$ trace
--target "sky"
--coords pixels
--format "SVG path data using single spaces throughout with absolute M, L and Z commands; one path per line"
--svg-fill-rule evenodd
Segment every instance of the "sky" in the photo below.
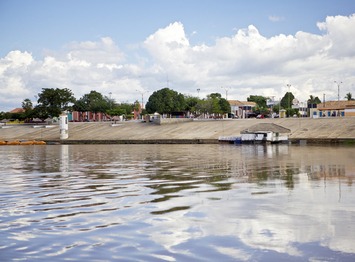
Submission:
M 0 0 L 0 111 L 7 112 L 22 106 L 22 101 L 28 97 L 35 105 L 36 98 L 43 88 L 69 88 L 77 99 L 93 90 L 114 99 L 119 103 L 139 101 L 145 103 L 153 92 L 166 87 L 183 94 L 202 98 L 211 93 L 220 93 L 229 100 L 246 101 L 250 95 L 260 95 L 280 100 L 289 90 L 301 102 L 305 101 L 312 95 L 327 100 L 344 100 L 345 95 L 350 92 L 355 98 L 355 0 L 297 0 L 268 1 L 208 0 L 202 1 L 138 0 L 94 1 L 90 0 L 60 1 Z

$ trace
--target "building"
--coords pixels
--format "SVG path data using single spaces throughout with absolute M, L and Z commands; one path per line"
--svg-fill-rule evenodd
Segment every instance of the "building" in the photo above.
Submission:
M 252 108 L 256 106 L 256 103 L 254 102 L 244 101 L 232 100 L 228 100 L 229 103 L 231 107 L 231 113 L 235 115 L 236 117 L 244 119 L 244 118 L 248 118 L 248 114 L 251 113 L 252 113 Z
M 291 131 L 291 130 L 275 124 L 273 123 L 261 123 L 252 126 L 245 130 L 241 131 L 241 142 L 244 143 L 266 143 L 264 142 L 276 143 L 283 142 L 288 140 L 288 135 Z
M 280 101 L 274 99 L 276 98 L 273 96 L 272 95 L 270 99 L 267 99 L 266 103 L 270 110 L 271 112 L 272 110 L 275 105 L 279 105 L 280 103 Z
M 307 101 L 305 102 L 299 102 L 299 100 L 297 99 L 293 99 L 292 104 L 292 109 L 298 109 L 298 111 L 302 118 L 303 117 L 307 117 L 308 115 L 308 105 Z
M 346 101 L 348 100 L 344 101 L 328 101 L 323 103 L 317 104 L 317 108 L 311 108 L 310 116 L 314 118 L 323 117 L 329 117 L 342 116 L 340 117 L 349 116 L 355 116 L 355 100 Z

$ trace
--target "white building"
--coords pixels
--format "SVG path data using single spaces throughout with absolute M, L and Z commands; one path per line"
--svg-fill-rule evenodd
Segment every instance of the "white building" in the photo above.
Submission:
M 236 117 L 244 119 L 244 118 L 248 118 L 248 113 L 249 115 L 252 111 L 252 108 L 256 106 L 256 104 L 255 102 L 243 101 L 234 100 L 230 100 L 228 101 L 231 107 L 231 113 L 235 115 Z

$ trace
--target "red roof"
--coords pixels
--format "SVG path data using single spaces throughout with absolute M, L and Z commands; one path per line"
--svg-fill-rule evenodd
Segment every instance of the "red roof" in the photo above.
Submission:
M 9 112 L 10 113 L 21 113 L 26 111 L 22 108 L 15 108 L 15 109 Z

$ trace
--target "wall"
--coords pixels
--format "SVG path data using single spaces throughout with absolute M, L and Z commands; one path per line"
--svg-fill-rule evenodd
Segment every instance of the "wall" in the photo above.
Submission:
M 345 109 L 345 116 L 355 116 L 355 109 Z
M 155 118 L 157 119 L 153 119 L 153 123 L 156 124 L 161 125 L 177 123 L 186 122 L 192 122 L 193 120 L 193 118 Z

